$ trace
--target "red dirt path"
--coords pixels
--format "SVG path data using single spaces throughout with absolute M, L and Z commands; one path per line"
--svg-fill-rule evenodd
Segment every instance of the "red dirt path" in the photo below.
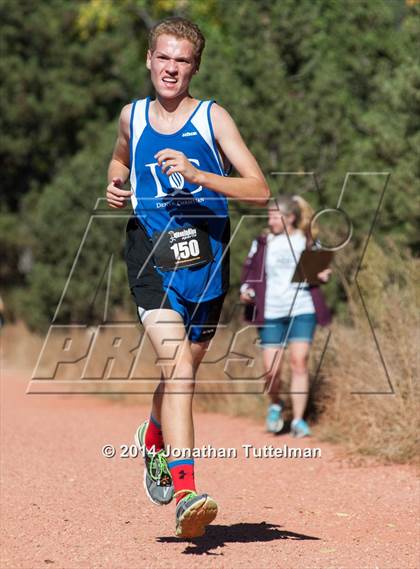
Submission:
M 395 569 L 420 567 L 417 546 L 416 516 L 418 489 L 414 469 L 406 466 L 386 466 L 353 467 L 335 457 L 335 448 L 314 439 L 297 442 L 288 436 L 270 437 L 264 431 L 262 425 L 251 420 L 202 413 L 196 416 L 197 446 L 209 443 L 214 447 L 237 447 L 238 459 L 202 459 L 196 461 L 199 489 L 210 493 L 219 503 L 220 513 L 203 538 L 188 542 L 174 538 L 174 506 L 158 507 L 148 502 L 142 490 L 142 459 L 103 458 L 101 451 L 103 444 L 132 444 L 134 429 L 149 411 L 144 406 L 128 405 L 90 396 L 25 395 L 29 374 L 2 373 L 1 396 L 1 569 L 30 569 L 46 567 L 72 569 L 196 568 L 272 567 L 286 569 L 344 568 Z M 323 457 L 314 459 L 245 458 L 241 444 L 281 446 L 285 445 L 321 447 Z

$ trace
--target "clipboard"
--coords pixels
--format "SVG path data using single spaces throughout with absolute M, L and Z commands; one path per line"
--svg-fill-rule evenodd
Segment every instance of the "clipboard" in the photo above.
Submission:
M 317 277 L 318 273 L 328 268 L 333 258 L 333 252 L 324 250 L 304 250 L 297 265 L 291 282 L 307 282 L 311 285 L 318 285 L 323 283 Z

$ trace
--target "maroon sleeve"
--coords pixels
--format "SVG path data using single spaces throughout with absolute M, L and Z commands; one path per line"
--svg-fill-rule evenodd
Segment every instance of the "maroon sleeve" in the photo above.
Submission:
M 260 247 L 261 245 L 259 239 L 253 240 L 253 242 L 249 253 L 242 267 L 241 276 L 240 283 L 241 281 L 241 286 L 245 284 L 252 288 L 254 284 L 258 279 L 261 272 L 260 253 Z
M 265 291 L 266 283 L 264 266 L 266 237 L 265 235 L 261 235 L 254 241 L 250 251 L 243 265 L 241 279 L 241 286 L 247 285 L 254 290 L 255 295 L 253 301 L 245 306 L 245 312 L 244 316 L 246 321 L 259 325 L 263 324 L 264 309 L 265 303 Z
M 317 323 L 321 326 L 329 326 L 332 320 L 332 315 L 330 309 L 326 303 L 325 298 L 319 286 L 311 286 L 309 288 L 314 306 L 316 315 Z

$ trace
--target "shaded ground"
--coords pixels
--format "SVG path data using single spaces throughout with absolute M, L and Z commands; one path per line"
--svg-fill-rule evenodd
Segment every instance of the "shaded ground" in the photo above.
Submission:
M 120 454 L 120 445 L 131 445 L 136 426 L 149 413 L 145 406 L 123 404 L 91 396 L 25 395 L 30 375 L 10 370 L 1 377 L 1 569 L 32 569 L 48 566 L 57 569 L 101 568 L 112 569 L 189 567 L 194 568 L 279 567 L 283 569 L 346 568 L 418 568 L 416 513 L 418 490 L 414 469 L 406 466 L 373 466 L 357 468 L 335 458 L 335 448 L 313 439 L 297 442 L 289 436 L 271 437 L 264 432 L 262 425 L 250 420 L 213 414 L 196 415 L 197 445 L 210 444 L 215 448 L 234 447 L 239 452 L 236 459 L 202 459 L 196 461 L 198 488 L 211 494 L 219 503 L 220 513 L 205 537 L 189 542 L 174 538 L 174 506 L 156 507 L 147 500 L 142 490 L 142 458 L 103 458 L 101 448 L 108 443 L 114 445 Z M 269 444 L 279 447 L 283 445 L 321 447 L 322 458 L 293 459 L 275 458 L 246 458 L 242 444 L 253 444 L 257 449 Z

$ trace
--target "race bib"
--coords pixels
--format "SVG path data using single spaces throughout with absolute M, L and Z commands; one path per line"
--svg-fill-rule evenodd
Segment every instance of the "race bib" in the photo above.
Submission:
M 159 233 L 155 233 L 153 238 L 154 246 L 154 261 L 157 268 L 163 271 L 171 271 L 182 268 L 188 268 L 199 265 L 205 264 L 213 260 L 213 257 L 208 233 L 205 226 L 200 227 L 188 226 L 173 230 L 169 230 Z

